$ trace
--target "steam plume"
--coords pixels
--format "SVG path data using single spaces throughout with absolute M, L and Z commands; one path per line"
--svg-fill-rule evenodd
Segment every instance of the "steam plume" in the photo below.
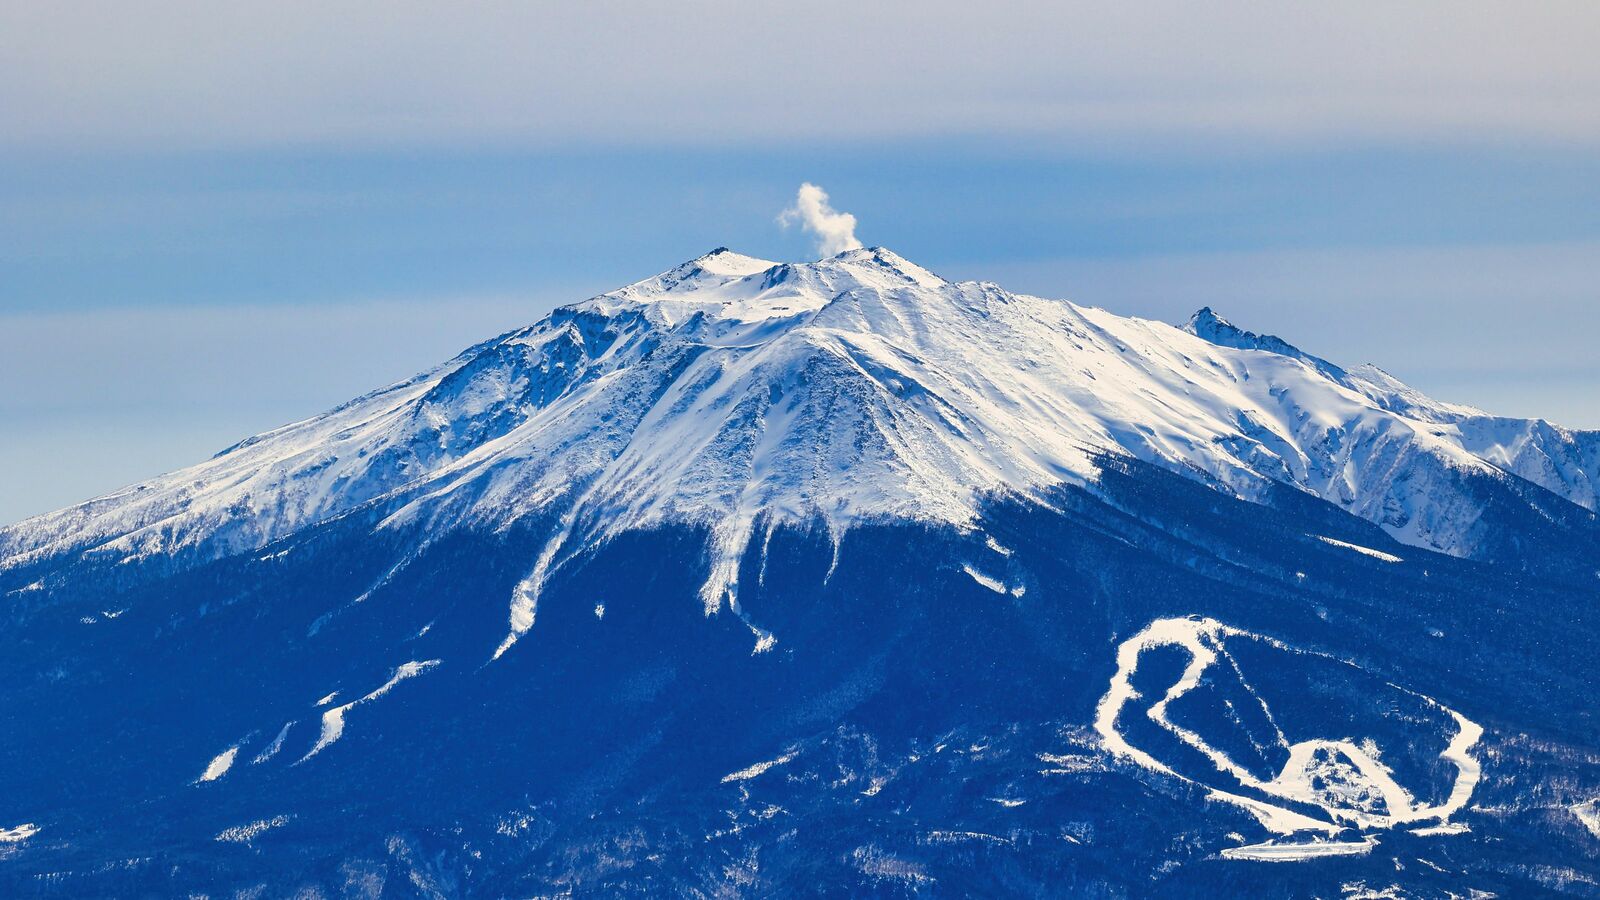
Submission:
M 803 229 L 816 237 L 818 254 L 823 257 L 832 256 L 847 250 L 861 248 L 862 244 L 855 236 L 856 218 L 852 214 L 836 211 L 830 206 L 828 194 L 820 187 L 808 182 L 800 185 L 794 205 L 784 210 L 777 219 L 783 227 L 799 221 Z

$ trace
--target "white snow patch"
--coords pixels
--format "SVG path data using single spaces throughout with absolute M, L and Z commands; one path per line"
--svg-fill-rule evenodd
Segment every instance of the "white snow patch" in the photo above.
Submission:
M 32 823 L 24 823 L 10 828 L 0 828 L 0 843 L 21 843 L 39 832 L 39 827 Z
M 1361 841 L 1351 842 L 1321 841 L 1313 840 L 1300 843 L 1271 841 L 1235 848 L 1226 848 L 1220 852 L 1223 857 L 1229 859 L 1271 862 L 1291 862 L 1309 859 L 1343 856 L 1363 856 L 1369 854 L 1377 841 L 1370 836 Z
M 358 699 L 326 711 L 322 715 L 322 729 L 316 744 L 296 764 L 305 762 L 339 739 L 344 729 L 346 713 L 353 708 L 381 697 L 402 681 L 422 674 L 440 664 L 443 660 L 432 660 L 407 662 L 396 668 L 388 681 L 370 693 Z
M 603 620 L 606 611 L 606 607 L 605 603 L 601 602 L 595 604 L 594 611 L 594 615 L 597 620 Z
M 929 832 L 921 842 L 927 844 L 950 844 L 973 841 L 1007 845 L 1014 843 L 1011 839 L 982 832 L 966 831 L 933 830 Z
M 774 767 L 785 765 L 798 756 L 799 750 L 792 750 L 775 759 L 757 763 L 727 775 L 720 779 L 722 783 L 738 782 L 753 779 L 763 774 Z
M 1000 544 L 994 537 L 985 535 L 985 543 L 988 548 L 994 552 L 1004 557 L 1009 557 L 1013 555 L 1013 550 Z
M 534 571 L 514 587 L 509 614 L 509 632 L 494 652 L 491 659 L 496 661 L 531 628 L 535 620 L 539 591 L 548 568 L 559 546 L 559 538 L 550 544 L 538 561 Z
M 852 853 L 851 858 L 858 871 L 875 878 L 889 878 L 915 885 L 933 884 L 935 879 L 928 875 L 920 864 L 902 859 L 874 845 L 867 845 L 855 849 Z
M 1038 753 L 1036 758 L 1052 767 L 1040 771 L 1042 775 L 1064 775 L 1103 770 L 1105 766 L 1093 756 L 1073 754 Z
M 1409 900 L 1413 895 L 1397 885 L 1392 885 L 1382 888 L 1371 888 L 1361 881 L 1343 883 L 1340 888 L 1344 893 L 1344 900 Z
M 1392 563 L 1399 563 L 1404 561 L 1402 558 L 1382 551 L 1342 541 L 1327 536 L 1315 535 L 1317 539 L 1331 545 L 1354 551 L 1373 558 Z
M 236 745 L 227 749 L 212 759 L 197 781 L 201 783 L 214 781 L 224 776 L 231 769 L 240 748 Z
M 287 825 L 291 818 L 282 814 L 268 819 L 257 820 L 246 824 L 225 829 L 217 834 L 214 839 L 219 842 L 248 843 L 266 831 Z
M 295 719 L 285 723 L 275 737 L 252 761 L 252 766 L 264 763 L 276 756 L 281 750 L 290 728 L 295 724 Z
M 1007 808 L 1014 808 L 1022 806 L 1028 802 L 1026 799 L 1020 799 L 993 797 L 988 800 L 992 802 Z
M 314 706 L 320 707 L 325 706 L 333 702 L 338 696 L 340 691 L 336 690 L 331 692 L 315 702 Z
M 1582 803 L 1575 804 L 1569 808 L 1572 813 L 1596 838 L 1600 840 L 1600 798 L 1595 798 Z
M 963 564 L 962 568 L 964 572 L 980 585 L 996 593 L 1007 594 L 1008 590 L 1004 583 L 981 572 L 968 564 Z

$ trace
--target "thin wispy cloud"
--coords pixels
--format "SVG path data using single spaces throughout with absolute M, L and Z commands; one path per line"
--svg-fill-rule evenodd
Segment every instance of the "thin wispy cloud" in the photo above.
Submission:
M 855 215 L 833 209 L 828 194 L 820 186 L 807 182 L 798 189 L 794 205 L 781 212 L 777 221 L 786 228 L 797 223 L 816 238 L 816 250 L 821 257 L 832 256 L 845 251 L 862 247 L 862 242 L 855 237 L 857 222 Z
M 1600 55 L 1592 52 L 1600 5 L 1588 0 L 1489 4 L 1434 0 L 1349 0 L 1336 4 L 1192 3 L 1175 0 L 1127 3 L 930 0 L 916 5 L 817 0 L 806 8 L 809 20 L 831 23 L 826 42 L 793 40 L 794 21 L 759 4 L 690 0 L 677 4 L 591 4 L 438 4 L 413 0 L 342 6 L 337 17 L 310 0 L 155 0 L 136 6 L 102 3 L 0 3 L 0 34 L 26 35 L 0 50 L 0 147 L 97 144 L 164 149 L 218 146 L 505 146 L 662 141 L 682 145 L 986 135 L 1164 148 L 1171 137 L 1247 145 L 1424 138 L 1600 142 Z

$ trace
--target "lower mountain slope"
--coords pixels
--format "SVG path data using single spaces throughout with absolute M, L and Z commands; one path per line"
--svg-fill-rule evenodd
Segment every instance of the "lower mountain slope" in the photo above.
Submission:
M 500 638 L 499 606 L 546 537 L 541 527 L 457 532 L 413 554 L 417 536 L 345 518 L 257 554 L 226 558 L 132 588 L 107 583 L 67 598 L 9 603 L 0 713 L 17 727 L 0 746 L 0 793 L 7 816 L 38 831 L 0 853 L 6 893 L 153 894 L 252 892 L 439 896 L 580 893 L 642 895 L 973 892 L 1210 895 L 1219 890 L 1299 897 L 1358 882 L 1428 896 L 1469 888 L 1517 897 L 1581 889 L 1600 876 L 1583 810 L 1600 792 L 1592 661 L 1600 650 L 1595 587 L 1408 548 L 1329 504 L 1288 492 L 1262 505 L 1235 500 L 1148 464 L 1106 458 L 1097 491 L 1062 487 L 1042 502 L 992 498 L 971 530 L 888 522 L 852 528 L 836 544 L 824 521 L 779 527 L 739 559 L 742 610 L 777 639 L 759 654 L 737 616 L 705 613 L 698 597 L 713 564 L 706 533 L 676 525 L 631 532 L 575 558 L 547 581 L 536 628 L 493 664 L 483 651 Z M 1465 803 L 1446 817 L 1395 823 L 1359 796 L 1372 785 L 1347 772 L 1345 794 L 1256 791 L 1128 711 L 1105 737 L 1094 726 L 1119 676 L 1158 699 L 1187 664 L 1174 648 L 1155 646 L 1127 673 L 1117 647 L 1156 621 L 1215 622 L 1264 640 L 1230 651 L 1226 680 L 1207 671 L 1170 718 L 1271 777 L 1289 758 L 1243 710 L 1259 699 L 1285 744 L 1327 739 L 1370 749 L 1417 807 L 1446 805 L 1464 775 L 1446 753 L 1466 721 L 1482 731 L 1465 751 L 1477 770 Z M 1307 845 L 1357 849 L 1284 867 L 1230 851 L 1305 853 Z M 1160 760 L 1156 770 L 1117 749 L 1122 741 Z M 1254 796 L 1261 810 L 1217 799 L 1220 792 Z M 1313 823 L 1284 831 L 1286 814 Z

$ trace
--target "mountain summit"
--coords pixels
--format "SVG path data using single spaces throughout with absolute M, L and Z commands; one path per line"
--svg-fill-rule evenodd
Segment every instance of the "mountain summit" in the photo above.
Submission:
M 206 559 L 252 550 L 359 508 L 382 511 L 379 527 L 423 519 L 435 535 L 464 522 L 500 527 L 558 509 L 561 524 L 511 602 L 509 641 L 530 624 L 541 581 L 561 556 L 632 530 L 673 522 L 707 526 L 715 538 L 713 571 L 702 594 L 708 612 L 736 594 L 734 566 L 759 528 L 816 519 L 836 534 L 862 520 L 888 518 L 969 527 L 986 495 L 1034 496 L 1062 484 L 1093 485 L 1103 453 L 1149 462 L 1251 500 L 1279 485 L 1295 487 L 1376 523 L 1401 542 L 1468 558 L 1495 554 L 1492 505 L 1564 507 L 1564 517 L 1595 510 L 1600 473 L 1600 437 L 1437 403 L 1374 369 L 1345 371 L 1272 336 L 1255 335 L 1202 308 L 1183 328 L 1005 291 L 994 284 L 950 282 L 884 248 L 857 249 L 810 264 L 774 263 L 720 248 L 651 278 L 557 310 L 541 322 L 477 346 L 438 368 L 315 417 L 249 439 L 200 465 L 0 532 L 0 568 L 77 555 L 119 564 L 151 556 Z
M 910 774 L 950 728 L 972 747 L 960 776 L 986 782 L 1000 811 L 1028 780 L 977 749 L 1000 744 L 1049 767 L 1118 773 L 1141 738 L 1121 725 L 1141 654 L 1156 646 L 1214 659 L 1224 644 L 1316 648 L 1317 659 L 1348 659 L 1403 639 L 1383 678 L 1425 681 L 1394 706 L 1435 731 L 1403 737 L 1399 718 L 1369 725 L 1415 752 L 1416 773 L 1478 772 L 1462 741 L 1488 717 L 1459 711 L 1427 633 L 1480 634 L 1526 604 L 1593 588 L 1600 436 L 1434 401 L 1370 365 L 1345 369 L 1201 309 L 1183 328 L 942 277 L 884 248 L 853 249 L 813 263 L 774 263 L 720 248 L 653 277 L 565 307 L 419 375 L 312 418 L 254 436 L 191 468 L 0 530 L 0 584 L 13 655 L 0 680 L 25 687 L 0 703 L 10 721 L 33 723 L 32 740 L 6 750 L 11 772 L 46 770 L 110 753 L 119 783 L 69 799 L 38 778 L 0 780 L 0 814 L 33 827 L 18 851 L 87 874 L 109 855 L 145 852 L 134 832 L 82 833 L 113 801 L 167 816 L 204 790 L 227 816 L 188 871 L 201 880 L 257 871 L 212 846 L 298 832 L 279 856 L 335 868 L 370 863 L 506 889 L 559 886 L 558 857 L 595 852 L 583 815 L 645 829 L 629 812 L 642 780 L 669 773 L 687 808 L 726 811 L 723 793 L 795 758 L 846 757 L 855 804 Z M 1286 741 L 1258 778 L 1229 770 L 1227 791 L 1177 765 L 1133 767 L 1152 783 L 1195 784 L 1243 798 L 1233 811 L 1277 834 L 1449 823 L 1465 805 L 1405 793 L 1359 745 Z M 933 679 L 1026 644 L 1018 659 L 990 666 L 948 711 L 906 700 L 918 669 Z M 1342 818 L 1340 803 L 1286 786 L 1313 768 L 1413 811 Z M 925 871 L 900 852 L 872 842 L 825 851 L 862 874 Z M 472 882 L 473 854 L 439 850 L 450 828 L 476 829 L 498 848 L 488 881 Z M 355 789 L 404 763 L 411 794 L 379 802 Z M 840 799 L 793 784 L 782 808 L 841 816 Z M 712 865 L 614 885 L 706 885 Z M 328 846 L 320 838 L 356 809 L 379 823 Z M 705 788 L 697 780 L 743 753 L 771 753 Z M 1576 647 L 1513 678 L 1525 687 L 1561 669 Z M 1075 723 L 1070 751 L 1049 747 L 1044 722 Z M 1003 703 L 987 691 L 993 678 L 1034 680 Z M 1322 683 L 1293 654 L 1267 667 Z M 1476 611 L 1438 604 L 1463 589 L 1487 605 Z M 424 851 L 452 858 L 450 873 L 424 872 Z M 723 834 L 740 853 L 789 851 Z M 193 840 L 189 824 L 160 827 L 176 848 Z M 204 684 L 203 722 L 178 712 Z M 1548 696 L 1571 672 L 1511 697 Z M 1422 617 L 1402 639 L 1388 630 L 1395 617 Z M 653 853 L 675 840 L 646 828 Z M 114 724 L 131 701 L 141 724 Z M 107 686 L 132 671 L 145 687 Z M 46 709 L 79 711 L 48 727 Z M 965 816 L 950 796 L 938 815 Z M 435 809 L 440 789 L 463 792 Z

